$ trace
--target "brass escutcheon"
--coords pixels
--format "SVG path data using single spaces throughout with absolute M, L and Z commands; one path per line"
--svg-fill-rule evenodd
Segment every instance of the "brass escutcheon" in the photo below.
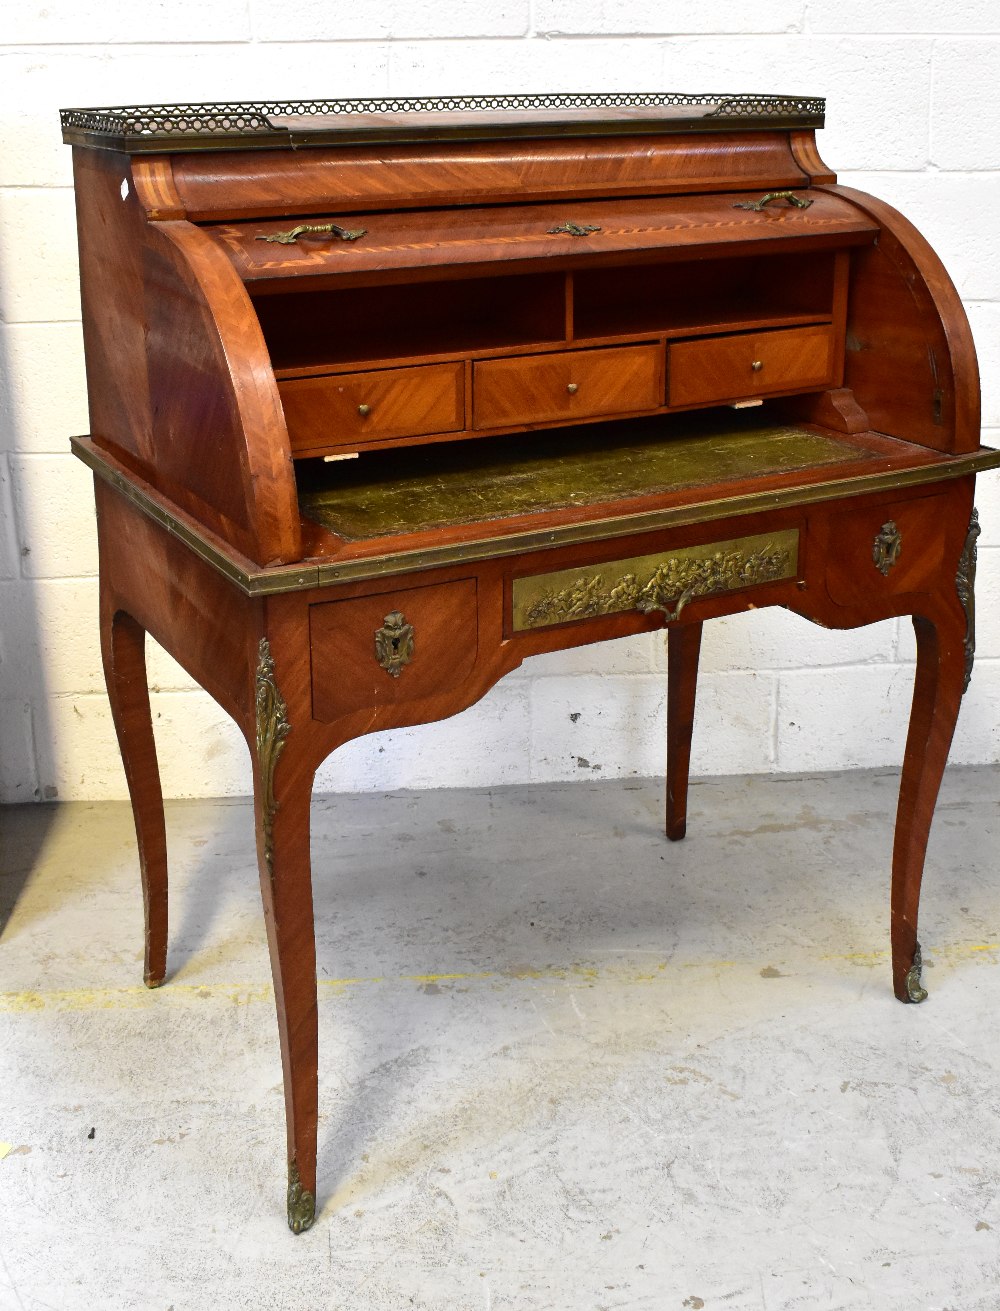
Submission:
M 734 203 L 733 207 L 755 212 L 761 212 L 770 202 L 778 200 L 785 200 L 793 207 L 803 209 L 808 208 L 814 201 L 810 198 L 797 197 L 792 191 L 784 190 L 765 194 L 759 201 L 747 201 Z
M 383 626 L 376 630 L 374 637 L 376 658 L 380 666 L 394 678 L 398 678 L 403 667 L 412 661 L 414 653 L 414 629 L 401 612 L 394 611 L 384 617 Z
M 874 565 L 883 576 L 888 576 L 890 571 L 897 562 L 901 552 L 902 537 L 898 527 L 894 521 L 889 520 L 882 525 L 873 542 L 872 555 Z

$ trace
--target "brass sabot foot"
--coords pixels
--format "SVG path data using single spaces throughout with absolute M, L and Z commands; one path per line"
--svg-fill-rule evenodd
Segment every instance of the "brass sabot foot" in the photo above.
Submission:
M 906 976 L 906 989 L 908 1001 L 915 1004 L 921 1003 L 927 999 L 928 993 L 921 983 L 922 963 L 922 955 L 919 941 L 915 947 L 912 965 Z
M 289 1227 L 293 1233 L 299 1234 L 309 1229 L 315 1221 L 315 1195 L 302 1187 L 296 1163 L 292 1162 L 289 1167 L 287 1198 L 287 1215 Z

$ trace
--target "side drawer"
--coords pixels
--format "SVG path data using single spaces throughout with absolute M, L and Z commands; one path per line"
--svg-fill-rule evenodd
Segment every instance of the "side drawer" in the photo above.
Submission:
M 676 620 L 690 601 L 797 577 L 798 566 L 799 528 L 787 528 L 770 533 L 687 546 L 643 556 L 623 558 L 554 572 L 515 577 L 512 590 L 512 632 L 526 631 L 633 610 L 643 613 L 662 612 L 667 623 Z
M 464 425 L 464 365 L 460 362 L 445 364 L 286 380 L 278 383 L 293 454 L 343 447 L 356 448 L 388 439 L 460 430 Z
M 360 709 L 420 700 L 457 685 L 470 674 L 476 663 L 478 647 L 477 586 L 474 578 L 310 605 L 313 717 L 325 723 Z
M 824 555 L 826 586 L 831 598 L 840 605 L 862 605 L 873 596 L 932 590 L 944 567 L 945 549 L 949 539 L 949 513 L 955 503 L 947 494 L 923 496 L 918 494 L 895 502 L 861 506 L 843 511 L 832 511 L 828 517 L 830 545 Z M 959 539 L 964 528 L 964 522 L 959 524 Z
M 654 344 L 619 348 L 564 352 L 533 356 L 477 361 L 473 369 L 473 427 L 479 429 L 556 420 L 570 422 L 580 417 L 655 409 L 663 404 L 662 348 Z
M 772 393 L 831 385 L 834 380 L 833 330 L 829 326 L 777 330 L 670 344 L 668 353 L 669 404 L 673 406 L 695 405 L 754 398 Z

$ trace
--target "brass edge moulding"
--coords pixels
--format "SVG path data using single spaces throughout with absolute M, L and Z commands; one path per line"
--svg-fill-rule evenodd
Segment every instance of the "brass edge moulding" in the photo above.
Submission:
M 247 570 L 193 525 L 163 504 L 158 497 L 115 467 L 102 451 L 84 439 L 70 437 L 72 453 L 89 467 L 94 474 L 121 494 L 128 501 L 189 548 L 206 563 L 213 567 L 248 596 L 255 596 L 305 590 L 318 585 L 318 568 L 315 564 L 305 563 L 268 569 Z
M 275 595 L 346 582 L 382 577 L 390 573 L 406 574 L 454 564 L 508 556 L 527 551 L 632 535 L 661 528 L 686 526 L 714 520 L 741 517 L 766 510 L 816 504 L 833 499 L 947 481 L 1000 466 L 1000 449 L 986 448 L 968 455 L 949 457 L 949 463 L 863 475 L 838 481 L 799 486 L 674 508 L 566 525 L 557 529 L 529 530 L 503 536 L 411 551 L 400 551 L 337 563 L 308 562 L 271 569 L 247 570 L 110 464 L 98 450 L 72 438 L 72 450 L 95 473 L 250 596 Z
M 566 525 L 556 529 L 532 530 L 441 547 L 397 552 L 339 563 L 318 564 L 318 586 L 412 572 L 483 559 L 495 559 L 531 551 L 617 538 L 641 533 L 751 515 L 769 510 L 818 504 L 843 497 L 862 495 L 948 481 L 1000 466 L 1000 451 L 989 448 L 968 456 L 950 457 L 954 463 L 858 476 L 840 481 L 799 486 L 679 507 Z M 289 587 L 260 588 L 260 591 L 297 590 Z
M 513 630 L 518 632 L 636 609 L 644 613 L 662 610 L 667 624 L 676 620 L 689 601 L 797 576 L 799 529 L 789 529 L 778 532 L 684 547 L 667 554 L 663 552 L 548 573 L 516 577 L 513 583 Z

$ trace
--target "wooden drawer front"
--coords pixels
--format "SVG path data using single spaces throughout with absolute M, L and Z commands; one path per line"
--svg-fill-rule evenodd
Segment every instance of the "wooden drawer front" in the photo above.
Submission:
M 669 403 L 676 406 L 702 404 L 751 398 L 800 388 L 821 387 L 833 383 L 833 330 L 824 326 L 747 334 L 671 344 L 668 357 Z
M 476 580 L 467 579 L 339 601 L 324 602 L 310 606 L 313 714 L 316 719 L 327 723 L 361 708 L 410 702 L 440 693 L 443 688 L 453 689 L 471 673 L 477 659 L 478 637 Z
M 825 554 L 826 586 L 832 599 L 841 605 L 861 605 L 875 595 L 930 590 L 939 578 L 943 566 L 945 545 L 949 537 L 949 497 L 939 495 L 921 497 L 831 514 L 829 520 L 829 546 Z M 965 524 L 959 524 L 959 538 Z M 964 507 L 959 503 L 960 515 Z
M 279 385 L 293 453 L 343 447 L 357 447 L 388 439 L 459 430 L 464 426 L 464 365 L 460 362 L 447 364 L 288 380 Z
M 522 631 L 633 610 L 664 613 L 668 622 L 678 618 L 689 601 L 797 576 L 799 529 L 793 529 L 679 548 L 671 552 L 621 559 L 574 569 L 517 578 L 513 582 L 513 630 Z
M 473 383 L 474 411 L 473 426 L 477 429 L 551 421 L 568 421 L 587 416 L 655 409 L 662 404 L 662 349 L 657 345 L 559 353 L 475 362 Z

